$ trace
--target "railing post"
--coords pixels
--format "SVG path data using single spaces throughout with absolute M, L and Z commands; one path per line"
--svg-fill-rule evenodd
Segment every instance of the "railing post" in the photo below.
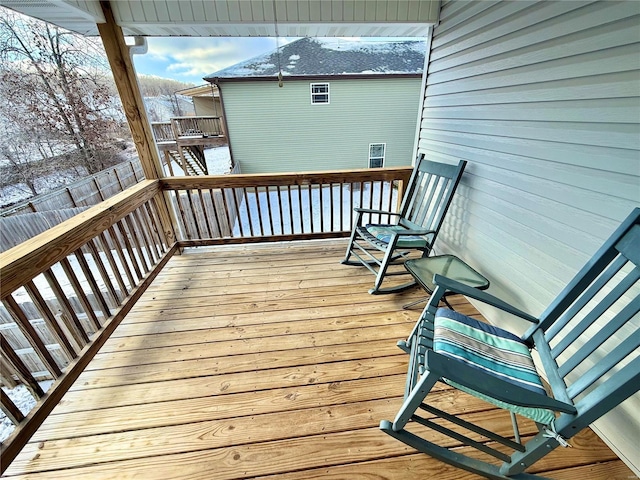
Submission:
M 102 0 L 101 5 L 106 22 L 97 25 L 122 103 L 143 170 L 147 179 L 156 179 L 164 177 L 164 174 L 149 121 L 147 117 L 134 66 L 121 28 L 116 24 L 109 1 Z M 164 198 L 164 206 L 159 209 L 160 215 L 165 217 L 163 224 L 172 225 L 171 229 L 164 232 L 169 240 L 174 241 L 177 222 L 166 198 Z
M 147 179 L 161 178 L 163 174 L 150 125 L 147 117 L 134 66 L 129 53 L 129 49 L 125 42 L 122 30 L 115 22 L 109 1 L 100 1 L 106 22 L 97 25 L 113 74 L 115 83 L 118 90 L 137 151 Z

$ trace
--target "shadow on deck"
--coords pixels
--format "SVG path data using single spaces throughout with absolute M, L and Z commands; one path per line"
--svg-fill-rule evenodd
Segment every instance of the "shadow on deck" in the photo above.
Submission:
M 402 400 L 407 358 L 394 344 L 408 334 L 420 311 L 403 311 L 401 306 L 424 295 L 417 289 L 398 295 L 371 296 L 367 292 L 374 278 L 364 269 L 339 265 L 347 241 L 322 241 L 191 249 L 173 257 L 8 469 L 5 476 L 63 479 L 162 478 L 214 479 L 269 477 L 302 479 L 321 478 L 350 479 L 465 479 L 478 478 L 417 453 L 378 430 L 379 420 L 393 418 Z M 557 450 L 533 470 L 555 479 L 632 478 L 631 472 L 589 429 L 572 441 L 574 448 Z M 464 394 L 443 387 L 437 405 L 489 423 L 495 431 L 509 429 L 509 417 Z M 462 297 L 452 297 L 451 303 L 464 314 L 478 314 Z

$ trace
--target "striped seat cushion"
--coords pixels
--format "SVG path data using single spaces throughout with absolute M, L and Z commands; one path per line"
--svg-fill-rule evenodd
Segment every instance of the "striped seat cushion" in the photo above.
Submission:
M 451 310 L 441 308 L 437 310 L 434 322 L 434 351 L 445 356 L 459 360 L 474 368 L 487 372 L 511 383 L 540 394 L 547 395 L 535 367 L 529 349 L 520 338 L 507 331 L 484 323 Z M 556 417 L 551 410 L 513 405 L 487 396 L 445 379 L 449 383 L 453 386 L 496 405 L 532 419 L 537 422 L 548 425 Z
M 399 225 L 372 224 L 368 224 L 364 226 L 370 234 L 379 240 L 385 243 L 389 243 L 391 239 L 392 234 L 396 232 L 401 232 L 407 229 Z M 399 239 L 396 245 L 401 248 L 419 248 L 426 247 L 427 243 L 426 239 L 424 237 L 416 235 L 407 235 L 399 238 Z

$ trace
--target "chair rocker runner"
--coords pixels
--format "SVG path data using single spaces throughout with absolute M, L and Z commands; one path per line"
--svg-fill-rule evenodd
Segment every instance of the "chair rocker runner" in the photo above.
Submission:
M 467 161 L 461 161 L 456 165 L 428 161 L 420 154 L 408 183 L 399 213 L 363 208 L 354 208 L 356 216 L 345 258 L 342 263 L 348 265 L 361 265 L 367 267 L 376 277 L 374 287 L 368 292 L 373 294 L 397 292 L 415 285 L 414 281 L 386 288 L 381 288 L 385 276 L 409 274 L 404 268 L 392 271 L 388 267 L 403 263 L 411 252 L 421 252 L 423 258 L 430 254 L 441 226 L 465 167 Z M 384 216 L 397 218 L 396 224 L 382 224 L 364 223 L 365 218 L 371 219 L 375 216 L 380 219 Z
M 542 314 L 536 318 L 486 293 L 438 275 L 434 278 L 436 289 L 407 340 L 398 342 L 398 346 L 410 354 L 404 402 L 393 422 L 383 420 L 379 426 L 383 431 L 420 451 L 455 466 L 492 479 L 540 478 L 523 472 L 541 458 L 640 390 L 640 208 L 636 208 Z M 440 381 L 510 412 L 514 430 L 513 440 L 434 407 L 439 393 L 430 391 Z M 445 291 L 458 292 L 531 322 L 531 326 L 522 337 L 437 306 Z M 462 444 L 475 448 L 503 462 L 479 460 L 449 449 Z M 537 428 L 527 425 L 534 435 L 528 442 L 521 441 L 515 414 L 532 419 Z M 552 395 L 547 394 L 531 358 L 533 348 L 537 353 Z M 433 437 L 425 426 L 449 437 L 444 447 L 420 436 Z M 496 449 L 486 442 L 502 444 Z M 467 435 L 460 433 L 462 429 L 470 431 Z

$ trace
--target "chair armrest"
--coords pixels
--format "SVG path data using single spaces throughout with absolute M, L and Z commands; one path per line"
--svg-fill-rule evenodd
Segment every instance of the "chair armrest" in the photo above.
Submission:
M 441 286 L 447 290 L 456 293 L 478 300 L 482 302 L 500 309 L 535 324 L 539 324 L 539 319 L 525 312 L 488 293 L 469 286 L 441 275 L 435 273 L 433 281 L 436 286 Z
M 353 210 L 357 213 L 366 213 L 381 214 L 395 216 L 400 216 L 400 214 L 399 213 L 381 210 L 364 208 L 359 207 L 355 207 Z
M 461 361 L 441 355 L 431 350 L 427 350 L 425 360 L 427 370 L 456 383 L 487 396 L 503 402 L 524 407 L 543 408 L 571 414 L 577 413 L 575 406 L 532 391 L 472 367 Z
M 415 235 L 422 235 L 435 234 L 436 232 L 432 230 L 428 230 L 422 229 L 418 230 L 414 229 L 406 229 L 408 230 L 404 230 L 395 232 L 398 236 Z

